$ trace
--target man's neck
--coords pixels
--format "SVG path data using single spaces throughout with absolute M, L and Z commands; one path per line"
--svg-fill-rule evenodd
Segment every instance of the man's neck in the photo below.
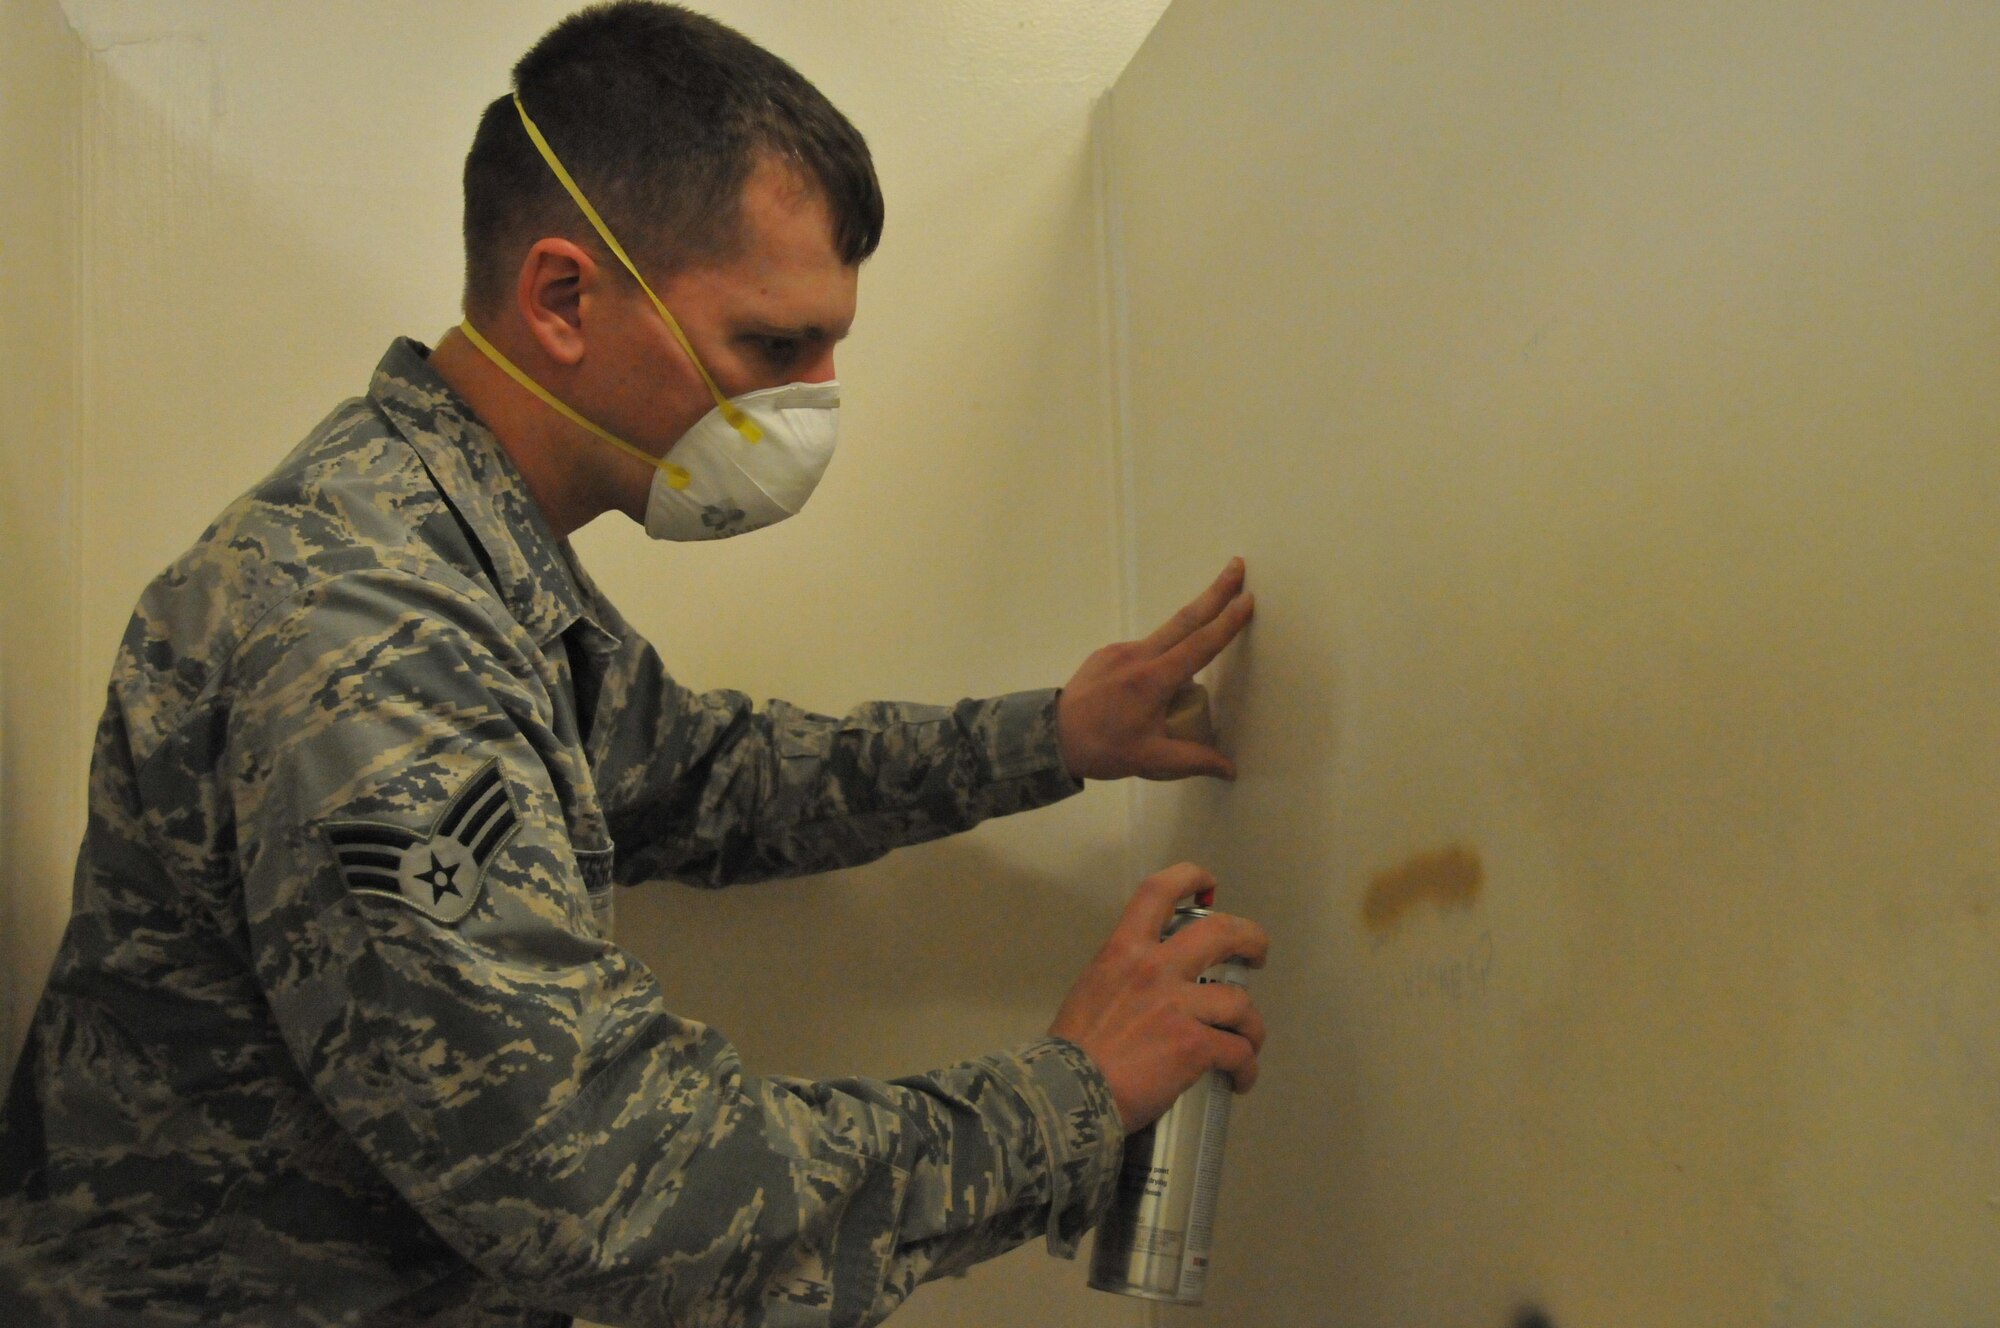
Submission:
M 629 507 L 629 500 L 620 490 L 630 487 L 631 477 L 620 473 L 627 468 L 605 463 L 623 459 L 602 457 L 581 432 L 569 428 L 476 348 L 456 327 L 442 336 L 427 363 L 465 400 L 481 423 L 491 431 L 520 472 L 531 497 L 558 538 L 565 538 L 606 511 Z

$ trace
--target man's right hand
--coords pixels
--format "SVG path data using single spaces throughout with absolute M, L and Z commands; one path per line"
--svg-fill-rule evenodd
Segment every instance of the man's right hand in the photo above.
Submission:
M 1260 968 L 1269 946 L 1264 929 L 1246 919 L 1220 914 L 1196 921 L 1165 940 L 1160 939 L 1178 901 L 1216 883 L 1209 872 L 1183 863 L 1149 877 L 1139 887 L 1112 934 L 1069 993 L 1048 1032 L 1079 1045 L 1103 1073 L 1128 1133 L 1153 1122 L 1209 1068 L 1229 1073 L 1239 1093 L 1254 1085 L 1266 1028 L 1247 991 L 1232 984 L 1196 982 L 1203 971 L 1233 957 Z

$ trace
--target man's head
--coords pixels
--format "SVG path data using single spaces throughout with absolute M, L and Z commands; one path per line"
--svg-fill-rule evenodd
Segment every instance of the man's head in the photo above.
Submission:
M 514 90 L 586 195 L 651 279 L 731 258 L 741 245 L 743 189 L 760 164 L 783 166 L 821 196 L 831 220 L 834 249 L 849 266 L 862 262 L 880 242 L 883 203 L 866 144 L 846 118 L 788 64 L 721 24 L 673 5 L 619 0 L 580 11 L 551 30 L 515 65 Z M 510 98 L 500 97 L 483 113 L 465 168 L 466 308 L 475 319 L 491 316 L 512 300 L 523 260 L 536 239 L 562 235 L 609 260 L 580 213 L 524 132 Z
M 644 521 L 657 463 L 712 409 L 739 410 L 720 399 L 784 384 L 833 379 L 834 348 L 854 322 L 859 265 L 881 238 L 882 201 L 866 145 L 852 125 L 792 67 L 720 24 L 670 4 L 622 0 L 581 11 L 554 28 L 517 64 L 515 97 L 498 98 L 484 113 L 466 164 L 467 324 L 481 351 L 455 332 L 441 343 L 432 363 L 474 407 L 515 459 L 542 509 L 564 532 L 613 507 Z M 564 169 L 645 278 L 650 294 L 628 275 L 556 172 Z

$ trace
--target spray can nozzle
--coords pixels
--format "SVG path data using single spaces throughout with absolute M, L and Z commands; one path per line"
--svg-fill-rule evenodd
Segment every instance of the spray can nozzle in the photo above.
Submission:
M 1213 907 L 1216 893 L 1216 889 L 1212 887 L 1206 887 L 1197 891 L 1194 898 L 1195 907 L 1206 909 Z

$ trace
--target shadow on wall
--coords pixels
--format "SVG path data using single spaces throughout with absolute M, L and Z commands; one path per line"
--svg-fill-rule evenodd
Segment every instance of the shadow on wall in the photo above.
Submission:
M 24 897 L 23 882 L 57 879 L 61 866 L 37 827 L 62 827 L 62 838 L 79 822 L 83 758 L 70 742 L 63 718 L 79 711 L 73 547 L 65 517 L 74 483 L 75 385 L 73 298 L 76 270 L 73 199 L 82 48 L 61 22 L 54 0 L 0 7 L 0 167 L 9 183 L 0 201 L 0 297 L 10 314 L 0 325 L 0 389 L 8 406 L 0 418 L 0 563 L 7 575 L 0 587 L 0 965 L 0 1068 L 10 1067 L 43 967 L 23 960 L 41 946 L 19 941 L 24 932 L 38 938 L 60 919 L 61 898 Z
M 830 1076 L 907 1074 L 1041 1036 L 1070 986 L 1115 923 L 1124 895 L 1086 897 L 999 851 L 985 832 L 902 850 L 860 871 L 711 892 L 655 882 L 620 892 L 619 939 L 660 978 L 669 1010 L 708 1023 L 736 1043 L 752 1072 Z M 1074 879 L 1115 880 L 1119 871 L 1117 846 L 1108 844 L 1064 874 Z

